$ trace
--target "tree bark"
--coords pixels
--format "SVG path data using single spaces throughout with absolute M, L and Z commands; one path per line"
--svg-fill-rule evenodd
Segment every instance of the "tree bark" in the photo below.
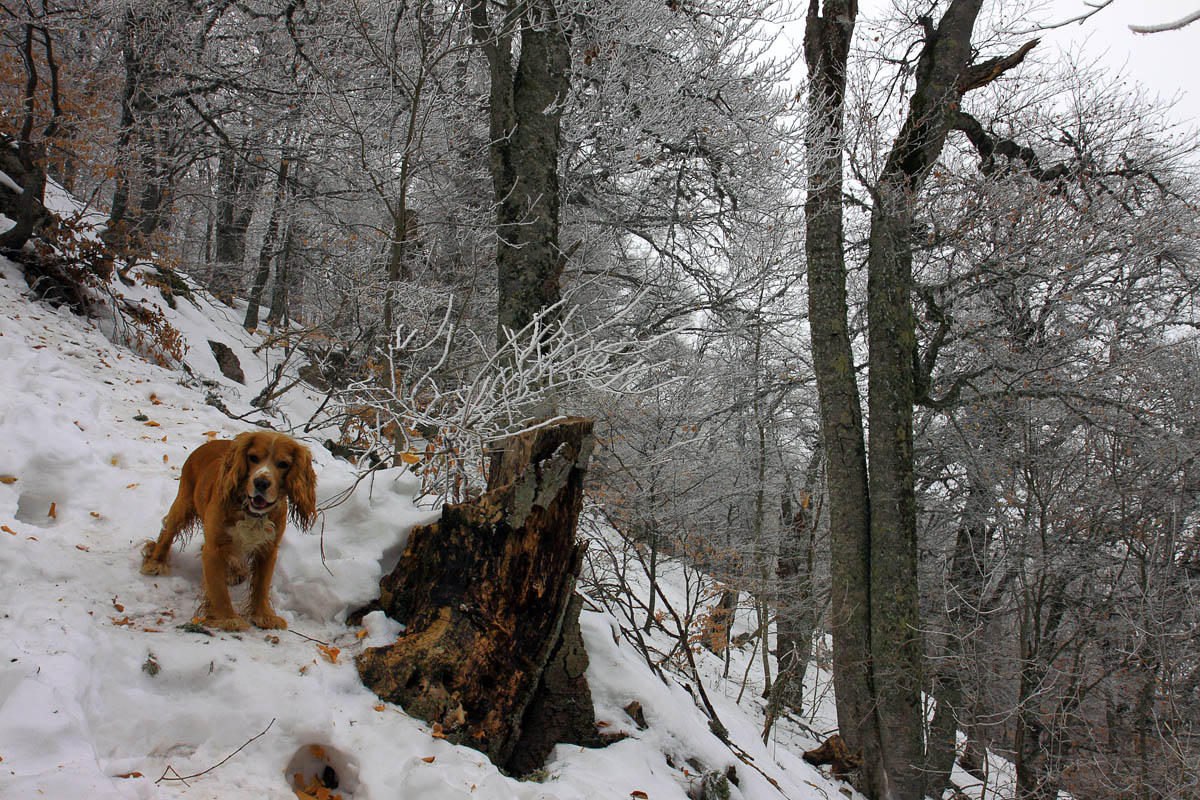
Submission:
M 262 180 L 261 170 L 249 168 L 243 159 L 243 155 L 226 146 L 219 158 L 217 210 L 212 287 L 213 294 L 229 303 L 239 290 L 243 274 L 247 233 Z
M 556 742 L 597 743 L 590 692 L 584 674 L 588 662 L 578 627 L 580 604 L 574 590 L 584 548 L 575 541 L 575 526 L 582 503 L 583 478 L 593 445 L 591 420 L 575 418 L 511 438 L 493 459 L 488 491 L 473 502 L 445 506 L 440 522 L 414 529 L 397 568 L 381 582 L 381 608 L 408 626 L 405 635 L 389 646 L 369 649 L 358 658 L 359 675 L 381 698 L 404 705 L 406 711 L 441 725 L 448 739 L 484 751 L 497 765 L 523 774 L 539 767 Z
M 280 222 L 282 214 L 290 161 L 286 150 L 281 157 L 277 173 L 276 186 L 269 218 L 260 249 L 256 270 L 248 301 L 247 311 L 243 324 L 245 330 L 254 330 L 258 326 L 260 306 L 270 272 L 270 261 L 277 256 L 276 249 L 280 231 Z
M 561 18 L 554 0 L 535 0 L 523 5 L 520 19 L 507 18 L 494 25 L 489 19 L 486 0 L 472 0 L 471 11 L 473 35 L 487 56 L 490 75 L 490 162 L 497 213 L 498 342 L 502 345 L 507 341 L 506 329 L 515 333 L 526 327 L 540 311 L 559 302 L 563 259 L 559 244 L 559 202 L 558 165 L 561 111 L 569 92 L 571 59 L 568 20 Z M 513 34 L 519 34 L 520 52 L 516 65 L 512 64 Z
M 831 569 L 831 624 L 833 644 L 833 670 L 839 731 L 851 753 L 861 753 L 863 766 L 862 789 L 871 796 L 878 797 L 879 734 L 870 675 L 870 526 L 866 454 L 861 406 L 848 325 L 842 198 L 843 184 L 843 123 L 847 60 L 858 8 L 855 0 L 827 0 L 822 16 L 819 0 L 810 0 L 803 47 L 809 74 L 809 127 L 807 138 L 809 181 L 805 208 L 810 330 L 827 469 L 827 488 L 830 504 Z

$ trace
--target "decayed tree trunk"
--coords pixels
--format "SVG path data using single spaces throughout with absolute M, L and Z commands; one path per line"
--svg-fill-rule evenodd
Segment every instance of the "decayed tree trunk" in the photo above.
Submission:
M 582 503 L 583 478 L 593 445 L 591 420 L 575 418 L 511 438 L 493 458 L 487 492 L 475 500 L 445 507 L 440 521 L 413 529 L 399 565 L 381 581 L 381 606 L 388 615 L 406 624 L 406 634 L 391 645 L 366 650 L 356 662 L 362 679 L 383 699 L 403 705 L 406 711 L 441 726 L 448 739 L 478 749 L 512 773 L 524 774 L 540 766 L 555 743 L 597 744 L 593 705 L 584 673 L 588 664 L 579 629 L 580 602 L 574 591 L 584 549 L 575 539 L 576 522 Z

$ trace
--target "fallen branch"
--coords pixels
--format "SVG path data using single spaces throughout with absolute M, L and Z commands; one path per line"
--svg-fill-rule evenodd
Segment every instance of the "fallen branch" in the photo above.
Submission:
M 277 719 L 273 717 L 265 729 L 245 742 L 225 758 L 216 764 L 200 772 L 186 776 L 180 776 L 173 766 L 168 765 L 162 776 L 155 781 L 155 785 L 164 781 L 180 781 L 186 786 L 188 780 L 200 777 L 220 767 L 235 756 L 251 743 L 266 734 Z M 168 776 L 168 773 L 176 773 L 172 776 Z

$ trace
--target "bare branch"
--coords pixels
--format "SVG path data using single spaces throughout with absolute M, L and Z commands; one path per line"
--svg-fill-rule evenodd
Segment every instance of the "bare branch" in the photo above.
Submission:
M 1146 34 L 1177 30 L 1181 29 L 1200 19 L 1200 8 L 1175 21 L 1171 22 L 1154 25 L 1129 25 L 1130 30 L 1139 34 Z

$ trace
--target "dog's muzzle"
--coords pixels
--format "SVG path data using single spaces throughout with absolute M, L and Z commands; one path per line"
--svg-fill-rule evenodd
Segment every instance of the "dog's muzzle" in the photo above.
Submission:
M 246 512 L 254 516 L 263 516 L 271 510 L 275 503 L 261 496 L 248 496 L 244 504 Z

